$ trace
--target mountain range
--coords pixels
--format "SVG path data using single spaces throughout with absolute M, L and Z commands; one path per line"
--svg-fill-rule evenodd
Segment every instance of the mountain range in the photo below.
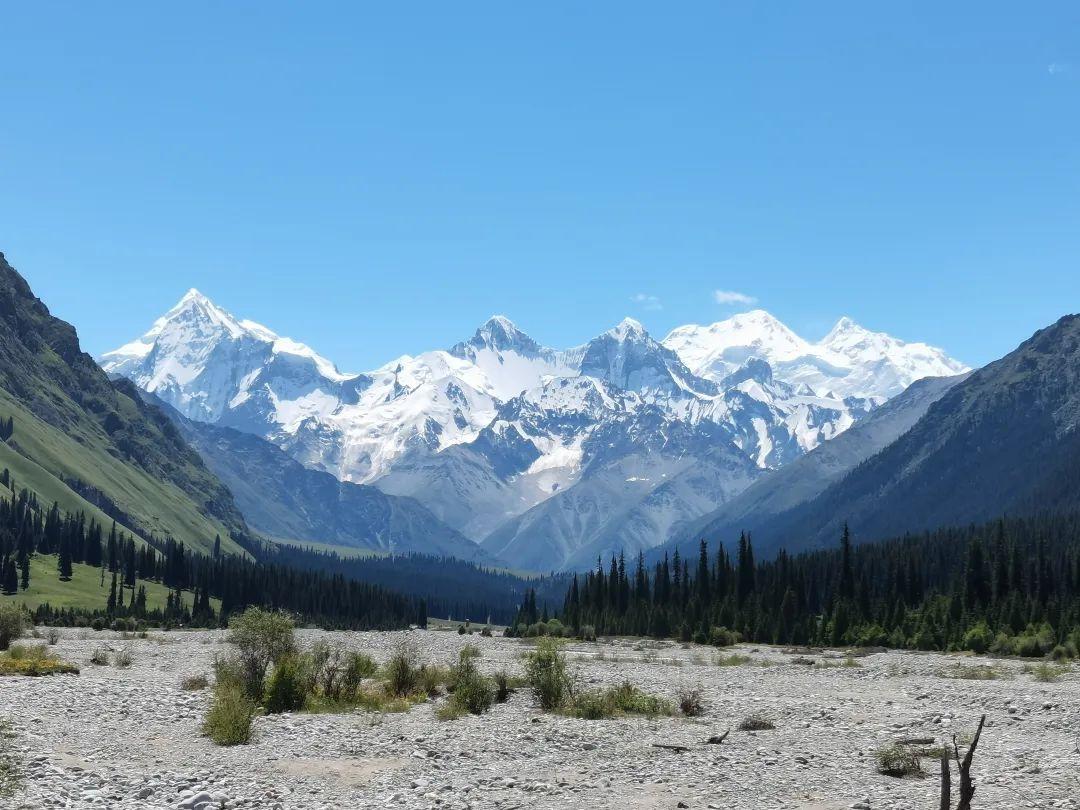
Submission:
M 763 310 L 743 313 L 710 326 L 680 326 L 660 342 L 629 318 L 583 345 L 561 351 L 540 345 L 503 316 L 492 317 L 469 338 L 447 349 L 403 356 L 367 373 L 344 373 L 312 349 L 252 321 L 238 319 L 193 289 L 139 338 L 98 358 L 104 370 L 159 398 L 192 424 L 185 433 L 223 480 L 262 480 L 268 463 L 280 482 L 284 457 L 350 485 L 372 485 L 386 495 L 425 509 L 442 525 L 438 537 L 463 536 L 490 555 L 517 567 L 539 570 L 589 567 L 599 554 L 649 549 L 674 539 L 752 486 L 883 410 L 881 406 L 919 379 L 964 374 L 968 369 L 938 349 L 866 330 L 845 317 L 818 343 L 807 342 Z M 283 454 L 232 451 L 226 466 L 208 448 L 240 445 L 243 433 L 266 440 Z M 311 530 L 336 543 L 378 548 L 377 535 L 322 528 Z M 262 529 L 271 535 L 290 528 L 270 521 Z M 220 431 L 207 439 L 199 423 Z M 424 535 L 435 531 L 425 517 Z

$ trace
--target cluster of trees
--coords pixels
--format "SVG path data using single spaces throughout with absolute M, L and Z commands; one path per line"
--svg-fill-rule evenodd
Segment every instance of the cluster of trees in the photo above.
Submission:
M 631 572 L 621 557 L 571 581 L 562 605 L 561 624 L 575 634 L 628 634 L 722 643 L 735 638 L 765 643 L 886 646 L 938 650 L 962 648 L 1041 655 L 1060 645 L 1071 654 L 1080 641 L 1080 520 L 1076 515 L 1051 515 L 1029 518 L 1002 519 L 985 525 L 946 529 L 855 547 L 846 526 L 838 548 L 792 556 L 782 552 L 772 561 L 756 562 L 750 537 L 741 536 L 733 555 L 721 546 L 712 556 L 703 540 L 697 560 L 667 557 L 649 571 L 640 555 Z M 530 624 L 543 623 L 534 596 L 525 600 L 514 623 L 516 632 L 526 632 Z
M 13 416 L 8 416 L 6 419 L 0 418 L 0 441 L 6 442 L 14 435 L 14 421 Z
M 529 591 L 540 594 L 540 598 L 554 602 L 561 600 L 570 581 L 569 575 L 544 576 L 527 579 L 502 571 L 458 559 L 418 554 L 356 557 L 346 558 L 332 552 L 315 551 L 294 546 L 282 546 L 274 554 L 275 561 L 296 568 L 341 574 L 349 578 L 373 582 L 395 591 L 425 598 L 430 616 L 481 623 L 509 624 Z
M 213 555 L 201 554 L 170 538 L 141 542 L 112 526 L 107 534 L 100 524 L 82 514 L 63 514 L 56 503 L 49 510 L 42 509 L 34 494 L 24 490 L 10 498 L 0 498 L 0 589 L 13 594 L 30 586 L 30 558 L 34 555 L 55 555 L 60 580 L 70 579 L 76 562 L 99 568 L 103 593 L 107 575 L 111 582 L 100 610 L 90 612 L 99 617 L 144 619 L 152 622 L 207 626 L 224 623 L 230 613 L 254 605 L 283 609 L 322 626 L 353 629 L 397 628 L 426 624 L 427 608 L 422 599 L 406 597 L 378 586 L 347 578 L 343 574 L 307 569 L 220 553 L 220 538 L 215 539 Z M 147 608 L 145 582 L 156 582 L 170 590 L 164 607 Z M 77 620 L 79 612 L 57 611 L 44 605 L 38 618 L 52 618 L 63 623 Z M 221 600 L 215 610 L 212 599 Z

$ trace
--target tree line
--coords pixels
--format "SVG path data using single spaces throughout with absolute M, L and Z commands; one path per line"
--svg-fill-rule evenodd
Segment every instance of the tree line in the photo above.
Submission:
M 677 552 L 649 569 L 640 554 L 631 571 L 622 555 L 583 575 L 573 577 L 563 599 L 558 626 L 575 635 L 636 635 L 723 644 L 737 638 L 749 641 L 784 644 L 887 646 L 928 650 L 971 649 L 1042 656 L 1060 645 L 1073 655 L 1080 638 L 1080 516 L 1073 514 L 1003 519 L 986 524 L 944 529 L 856 546 L 846 526 L 836 548 L 790 555 L 782 551 L 774 560 L 756 561 L 751 537 L 742 535 L 731 554 L 722 545 L 712 554 L 703 539 L 696 560 L 682 558 Z M 528 594 L 519 610 L 511 632 L 543 634 L 546 628 L 534 594 Z
M 0 498 L 0 590 L 13 595 L 30 587 L 32 556 L 55 556 L 59 580 L 71 580 L 74 563 L 99 568 L 103 591 L 107 577 L 111 584 L 100 609 L 86 612 L 103 617 L 140 619 L 158 623 L 211 626 L 224 622 L 230 613 L 255 605 L 286 610 L 313 624 L 344 629 L 389 629 L 426 624 L 427 607 L 423 599 L 400 595 L 380 586 L 350 579 L 340 573 L 295 567 L 220 553 L 220 538 L 215 538 L 213 555 L 202 554 L 169 537 L 141 542 L 112 524 L 108 530 L 84 513 L 66 514 L 56 505 L 43 509 L 35 494 L 23 489 L 15 496 Z M 164 607 L 147 608 L 145 583 L 155 582 L 170 590 Z M 39 620 L 73 621 L 81 611 L 55 609 L 45 604 L 37 609 Z M 220 600 L 215 610 L 211 599 Z

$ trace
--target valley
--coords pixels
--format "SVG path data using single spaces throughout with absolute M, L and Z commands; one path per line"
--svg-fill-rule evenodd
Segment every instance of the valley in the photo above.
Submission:
M 220 632 L 168 632 L 128 640 L 108 631 L 63 630 L 55 650 L 81 667 L 80 675 L 2 681 L 5 709 L 15 718 L 35 718 L 19 727 L 13 742 L 26 768 L 22 807 L 112 807 L 145 810 L 196 806 L 293 810 L 348 807 L 467 808 L 663 807 L 826 810 L 860 807 L 900 810 L 936 806 L 938 765 L 928 757 L 923 777 L 901 779 L 876 773 L 875 752 L 902 738 L 926 738 L 942 744 L 971 733 L 984 712 L 988 721 L 975 760 L 979 806 L 1004 810 L 1037 807 L 1074 808 L 1078 791 L 1074 728 L 1080 709 L 1080 678 L 1073 672 L 1052 683 L 1039 683 L 1020 660 L 995 661 L 995 680 L 964 679 L 981 665 L 967 656 L 878 651 L 846 661 L 844 652 L 752 646 L 724 649 L 622 639 L 570 644 L 566 652 L 574 675 L 583 686 L 614 685 L 624 680 L 671 700 L 686 686 L 700 687 L 706 709 L 700 717 L 581 719 L 540 712 L 528 689 L 522 689 L 484 715 L 441 721 L 434 716 L 445 697 L 424 702 L 403 713 L 281 714 L 256 718 L 251 744 L 220 749 L 198 733 L 209 692 L 181 690 L 183 678 L 210 673 L 212 658 L 227 651 Z M 521 672 L 522 641 L 429 631 L 405 634 L 300 632 L 303 647 L 327 639 L 385 660 L 406 635 L 428 662 L 449 662 L 468 641 L 480 650 L 480 670 Z M 133 661 L 126 669 L 87 663 L 94 649 L 129 650 Z M 776 730 L 742 732 L 735 727 L 750 714 L 769 718 Z M 730 730 L 721 744 L 705 742 Z

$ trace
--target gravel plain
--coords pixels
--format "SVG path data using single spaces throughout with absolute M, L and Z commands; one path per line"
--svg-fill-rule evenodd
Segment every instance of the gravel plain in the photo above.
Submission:
M 937 808 L 937 762 L 926 761 L 927 777 L 899 779 L 876 774 L 873 752 L 899 738 L 932 737 L 941 742 L 973 733 L 982 712 L 989 718 L 975 758 L 976 808 L 1080 808 L 1080 675 L 1074 670 L 1054 683 L 1036 682 L 1021 661 L 980 661 L 960 656 L 898 652 L 867 654 L 850 667 L 836 651 L 795 651 L 748 645 L 726 650 L 621 639 L 567 647 L 575 672 L 582 685 L 612 685 L 625 680 L 671 700 L 683 685 L 702 688 L 707 712 L 700 718 L 582 720 L 540 713 L 527 689 L 482 716 L 439 722 L 434 700 L 401 714 L 300 714 L 259 717 L 252 744 L 220 749 L 198 733 L 210 691 L 184 692 L 178 686 L 184 676 L 210 673 L 213 657 L 227 648 L 221 632 L 155 632 L 147 639 L 125 639 L 111 632 L 64 629 L 55 652 L 82 667 L 81 675 L 0 679 L 0 719 L 11 719 L 24 778 L 21 790 L 9 803 L 14 808 L 415 808 L 801 808 L 805 810 Z M 430 661 L 448 662 L 467 641 L 482 648 L 481 668 L 520 671 L 521 641 L 434 631 L 408 633 Z M 305 645 L 322 636 L 385 660 L 405 633 L 326 633 L 303 630 L 298 634 Z M 130 650 L 134 663 L 127 669 L 89 664 L 92 651 L 101 646 Z M 943 674 L 989 662 L 1003 674 L 996 680 L 964 680 Z M 753 713 L 775 722 L 774 731 L 739 732 L 738 721 Z M 748 664 L 720 667 L 714 660 L 735 652 L 752 657 Z M 719 745 L 705 741 L 734 728 Z

